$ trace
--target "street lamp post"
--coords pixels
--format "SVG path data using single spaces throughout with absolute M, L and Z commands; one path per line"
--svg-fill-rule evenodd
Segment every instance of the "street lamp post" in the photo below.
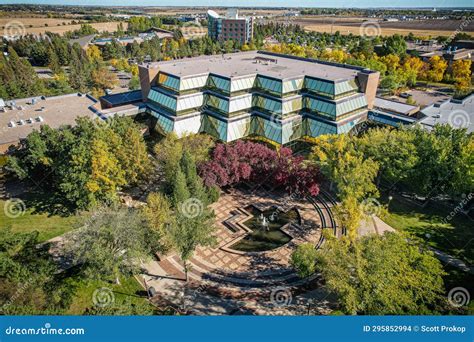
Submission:
M 394 197 L 390 195 L 388 198 L 387 211 L 389 210 L 389 206 L 391 201 L 392 201 L 393 198 Z

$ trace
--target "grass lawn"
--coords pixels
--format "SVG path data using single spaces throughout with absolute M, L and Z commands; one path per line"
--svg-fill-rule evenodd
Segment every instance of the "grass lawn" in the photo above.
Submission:
M 418 237 L 426 242 L 430 246 L 445 252 L 470 264 L 474 264 L 474 223 L 465 216 L 461 214 L 457 215 L 451 220 L 444 224 L 443 219 L 449 215 L 450 211 L 447 209 L 437 207 L 429 206 L 422 208 L 415 205 L 400 201 L 395 198 L 390 202 L 389 209 L 389 213 L 384 219 L 387 223 L 396 229 L 408 232 Z
M 72 216 L 66 217 L 54 215 L 50 215 L 46 213 L 36 213 L 35 209 L 27 207 L 25 213 L 19 217 L 13 218 L 7 216 L 5 208 L 6 202 L 5 200 L 0 200 L 0 229 L 4 229 L 10 226 L 13 232 L 30 232 L 35 230 L 39 232 L 39 241 L 45 241 L 62 234 L 73 229 L 75 225 L 76 217 Z
M 68 315 L 83 315 L 87 309 L 94 307 L 93 297 L 96 290 L 103 288 L 107 288 L 113 291 L 113 305 L 119 305 L 126 300 L 133 304 L 142 304 L 147 303 L 146 298 L 146 292 L 134 277 L 122 278 L 120 286 L 118 285 L 107 282 L 95 280 L 85 280 L 72 277 L 68 280 L 77 287 L 70 308 L 64 313 Z

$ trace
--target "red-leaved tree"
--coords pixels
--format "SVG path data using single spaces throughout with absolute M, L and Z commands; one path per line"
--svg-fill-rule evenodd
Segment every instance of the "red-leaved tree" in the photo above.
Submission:
M 303 195 L 308 193 L 312 196 L 318 195 L 319 191 L 319 185 L 321 181 L 321 175 L 318 167 L 314 164 L 306 163 L 302 156 L 293 156 L 291 149 L 285 148 L 280 149 L 279 161 L 274 173 L 273 178 L 275 183 L 284 187 L 289 194 L 298 194 Z
M 199 170 L 201 176 L 206 186 L 211 186 L 216 185 L 220 187 L 235 185 L 246 181 L 256 183 L 267 182 L 274 185 L 283 186 L 287 192 L 291 194 L 295 193 L 304 194 L 308 193 L 314 196 L 319 193 L 320 174 L 319 170 L 316 166 L 305 163 L 304 158 L 300 156 L 294 156 L 291 149 L 287 148 L 281 148 L 279 153 L 262 144 L 240 140 L 231 144 L 218 144 L 213 151 L 211 160 L 200 165 Z

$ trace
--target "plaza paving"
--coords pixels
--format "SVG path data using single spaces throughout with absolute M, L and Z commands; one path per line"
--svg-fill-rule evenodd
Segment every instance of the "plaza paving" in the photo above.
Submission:
M 143 265 L 147 272 L 141 276 L 146 287 L 153 286 L 159 295 L 153 299 L 162 305 L 167 303 L 194 309 L 193 313 L 224 314 L 249 310 L 255 314 L 269 313 L 275 309 L 295 311 L 307 310 L 304 303 L 310 299 L 320 298 L 314 306 L 320 312 L 328 311 L 325 299 L 328 295 L 321 289 L 319 275 L 303 279 L 299 278 L 289 263 L 291 253 L 299 244 L 307 242 L 317 246 L 321 244 L 323 228 L 329 228 L 339 235 L 331 210 L 332 202 L 320 195 L 310 200 L 297 198 L 260 188 L 255 190 L 232 189 L 222 194 L 218 202 L 211 205 L 216 215 L 216 232 L 217 244 L 212 247 L 199 248 L 190 260 L 189 280 L 187 284 L 183 281 L 185 277 L 183 265 L 176 253 L 161 257 L 160 261 L 153 260 Z M 285 230 L 292 238 L 290 242 L 272 250 L 257 252 L 244 252 L 233 250 L 230 246 L 247 232 L 229 228 L 228 221 L 237 215 L 241 209 L 251 205 L 263 210 L 270 207 L 278 207 L 285 211 L 295 207 L 298 211 L 301 219 L 301 224 L 293 224 Z M 271 298 L 275 292 L 283 291 L 283 297 L 289 296 L 291 300 L 284 308 L 275 305 Z M 308 300 L 304 301 L 304 296 L 308 296 Z

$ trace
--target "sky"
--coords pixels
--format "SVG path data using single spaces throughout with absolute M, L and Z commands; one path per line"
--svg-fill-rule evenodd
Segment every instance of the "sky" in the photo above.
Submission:
M 278 0 L 140 0 L 136 1 L 130 0 L 0 0 L 0 4 L 12 4 L 17 3 L 40 4 L 71 5 L 115 6 L 200 6 L 213 7 L 218 6 L 277 7 L 336 7 L 341 8 L 356 7 L 360 8 L 365 7 L 474 7 L 474 0 L 420 0 L 416 1 L 410 0 L 391 0 L 387 1 L 375 0 Z

